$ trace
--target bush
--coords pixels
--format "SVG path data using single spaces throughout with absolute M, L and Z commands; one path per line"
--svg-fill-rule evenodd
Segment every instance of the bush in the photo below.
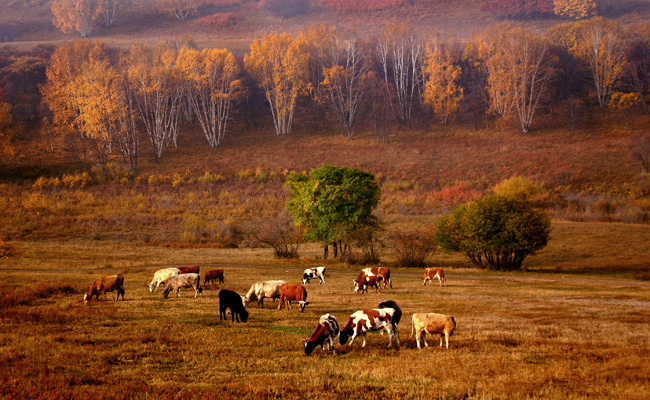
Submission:
M 217 13 L 212 15 L 211 15 L 200 18 L 196 22 L 201 25 L 218 28 L 224 28 L 236 25 L 242 19 L 240 15 L 233 13 Z
M 436 250 L 436 243 L 431 232 L 427 232 L 419 230 L 397 230 L 388 234 L 386 239 L 388 247 L 392 248 L 396 254 L 398 267 L 425 267 L 425 258 Z
M 504 180 L 493 187 L 494 193 L 499 196 L 511 198 L 517 200 L 528 200 L 533 196 L 539 194 L 542 190 L 541 185 L 540 185 L 529 179 L 517 176 L 510 178 Z
M 462 252 L 478 267 L 501 271 L 519 270 L 525 258 L 544 248 L 548 243 L 551 227 L 550 218 L 544 213 L 536 210 L 527 202 L 495 195 L 490 195 L 476 201 L 466 203 L 458 207 L 449 215 L 444 216 L 438 225 L 435 237 L 440 246 L 448 250 Z
M 302 241 L 302 233 L 300 229 L 296 227 L 291 217 L 285 213 L 280 215 L 275 218 L 266 219 L 262 222 L 256 224 L 251 233 L 255 240 L 272 248 L 276 258 L 298 258 L 298 249 L 299 245 Z

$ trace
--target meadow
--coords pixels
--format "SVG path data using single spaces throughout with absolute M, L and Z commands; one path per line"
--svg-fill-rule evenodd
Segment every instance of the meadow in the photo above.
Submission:
M 650 395 L 648 358 L 650 354 L 650 283 L 644 280 L 572 271 L 543 271 L 497 274 L 475 270 L 453 255 L 433 257 L 446 265 L 447 286 L 421 286 L 419 269 L 392 269 L 394 289 L 386 288 L 381 293 L 353 294 L 351 280 L 357 275 L 357 268 L 317 259 L 318 247 L 305 246 L 302 260 L 275 262 L 268 249 L 178 249 L 137 245 L 124 242 L 71 240 L 24 243 L 20 260 L 0 262 L 3 273 L 0 330 L 1 393 L 3 398 L 223 398 L 438 398 L 442 399 L 541 398 L 617 398 L 644 399 Z M 401 349 L 386 349 L 388 336 L 370 332 L 366 349 L 357 341 L 350 347 L 336 345 L 336 355 L 318 350 L 306 358 L 301 341 L 313 333 L 320 315 L 331 312 L 343 326 L 353 311 L 374 307 L 387 298 L 397 301 L 405 312 L 400 327 Z M 307 284 L 310 304 L 303 313 L 276 309 L 277 304 L 267 300 L 263 309 L 251 302 L 247 324 L 218 320 L 218 290 L 225 287 L 243 294 L 255 280 L 282 279 L 299 284 L 304 266 L 327 265 L 326 285 Z M 163 300 L 161 291 L 150 293 L 146 286 L 155 270 L 163 266 L 201 264 L 202 274 L 215 267 L 224 268 L 225 284 L 205 287 L 204 298 L 194 299 L 191 291 L 181 290 L 182 297 Z M 438 337 L 430 338 L 428 349 L 417 350 L 410 333 L 413 312 L 436 312 L 454 315 L 458 325 L 447 349 L 438 347 Z M 94 278 L 118 272 L 125 275 L 126 302 L 95 300 L 84 306 L 83 295 Z M 589 251 L 575 246 L 571 240 L 563 240 L 537 256 L 545 264 L 567 252 Z M 624 260 L 625 249 L 615 248 L 609 256 Z M 647 230 L 644 241 L 634 246 L 647 246 Z

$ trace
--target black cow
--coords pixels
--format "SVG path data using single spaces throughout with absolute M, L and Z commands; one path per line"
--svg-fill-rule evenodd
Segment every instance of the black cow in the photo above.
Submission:
M 241 317 L 241 322 L 247 322 L 248 317 L 249 313 L 244 307 L 242 297 L 236 292 L 224 289 L 218 293 L 219 299 L 220 320 L 227 319 L 226 314 L 226 310 L 230 307 L 233 322 L 237 319 L 238 322 Z

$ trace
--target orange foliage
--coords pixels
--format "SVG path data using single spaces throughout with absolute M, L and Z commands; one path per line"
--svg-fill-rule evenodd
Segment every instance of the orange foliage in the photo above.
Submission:
M 196 21 L 199 24 L 212 27 L 217 27 L 221 28 L 235 25 L 241 21 L 241 16 L 237 14 L 233 13 L 217 13 L 215 14 L 209 15 L 201 18 Z

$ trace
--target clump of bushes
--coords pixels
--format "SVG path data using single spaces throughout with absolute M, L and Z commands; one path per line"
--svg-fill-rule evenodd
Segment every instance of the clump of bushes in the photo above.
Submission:
M 228 12 L 230 13 L 218 13 L 206 16 L 199 19 L 196 22 L 201 25 L 218 28 L 224 28 L 236 25 L 242 20 L 241 16 L 237 14 Z
M 391 232 L 386 235 L 386 244 L 395 251 L 398 266 L 403 267 L 424 267 L 426 257 L 435 252 L 437 245 L 433 237 L 433 232 L 414 229 L 412 230 L 396 230 Z

